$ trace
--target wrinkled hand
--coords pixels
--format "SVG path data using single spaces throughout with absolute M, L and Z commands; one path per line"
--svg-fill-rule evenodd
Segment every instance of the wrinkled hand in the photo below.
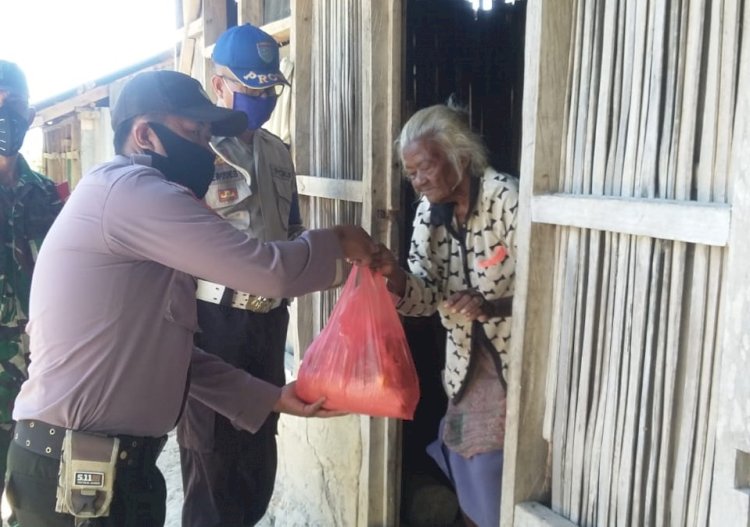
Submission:
M 281 395 L 273 408 L 273 412 L 282 413 L 303 417 L 332 417 L 346 415 L 346 412 L 326 410 L 322 408 L 326 398 L 321 398 L 313 403 L 307 403 L 297 397 L 295 389 L 296 380 L 282 387 Z
M 487 301 L 479 291 L 472 289 L 467 289 L 453 294 L 448 299 L 444 301 L 444 307 L 454 313 L 459 313 L 471 320 L 478 320 L 481 322 L 485 322 L 493 316 L 491 303 Z
M 392 251 L 389 250 L 388 247 L 381 243 L 377 245 L 377 250 L 374 254 L 370 263 L 370 268 L 375 271 L 378 272 L 387 278 L 391 277 L 399 267 L 398 261 Z
M 337 235 L 344 255 L 347 260 L 357 265 L 369 265 L 378 248 L 376 244 L 365 230 L 360 227 L 352 225 L 338 225 L 332 228 Z

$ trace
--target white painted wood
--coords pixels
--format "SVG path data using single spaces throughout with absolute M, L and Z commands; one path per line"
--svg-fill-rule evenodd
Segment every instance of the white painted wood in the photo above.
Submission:
M 634 198 L 600 197 L 555 194 L 536 196 L 531 200 L 533 222 L 605 230 L 626 234 L 638 235 L 710 245 L 723 246 L 727 243 L 729 228 L 731 208 L 725 204 L 662 200 L 651 200 Z

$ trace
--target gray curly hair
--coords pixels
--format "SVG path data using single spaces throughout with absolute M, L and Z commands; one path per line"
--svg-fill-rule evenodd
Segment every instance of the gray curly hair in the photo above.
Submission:
M 429 140 L 435 142 L 442 150 L 458 174 L 460 182 L 463 177 L 462 160 L 468 161 L 468 172 L 471 177 L 480 177 L 488 166 L 487 150 L 481 138 L 470 129 L 466 110 L 449 101 L 447 105 L 441 104 L 428 107 L 417 111 L 404 125 L 396 144 L 401 162 L 403 167 L 403 150 L 413 143 L 419 140 Z

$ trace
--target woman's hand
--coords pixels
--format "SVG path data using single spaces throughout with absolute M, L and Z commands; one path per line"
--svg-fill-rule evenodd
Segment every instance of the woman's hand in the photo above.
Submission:
M 478 320 L 485 323 L 491 317 L 495 316 L 492 303 L 486 300 L 480 292 L 474 289 L 467 289 L 455 293 L 442 303 L 444 307 L 454 313 L 459 313 L 471 320 Z
M 405 270 L 401 269 L 395 256 L 385 245 L 381 243 L 373 257 L 370 264 L 371 269 L 383 275 L 388 281 L 388 289 L 398 297 L 403 297 L 406 289 L 406 275 Z
M 371 269 L 381 274 L 387 278 L 390 278 L 399 267 L 398 262 L 394 254 L 384 244 L 379 243 L 376 251 L 373 255 L 370 265 Z
M 296 380 L 282 387 L 281 395 L 274 406 L 272 411 L 303 417 L 332 417 L 346 415 L 346 412 L 326 410 L 322 408 L 326 398 L 321 398 L 313 403 L 307 403 L 299 398 L 296 394 L 295 388 Z

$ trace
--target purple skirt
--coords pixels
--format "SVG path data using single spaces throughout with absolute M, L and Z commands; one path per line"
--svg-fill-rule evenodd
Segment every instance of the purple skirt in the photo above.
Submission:
M 496 450 L 476 455 L 467 459 L 453 451 L 443 443 L 442 438 L 443 424 L 441 420 L 438 438 L 426 447 L 426 451 L 435 461 L 452 483 L 458 498 L 461 510 L 479 527 L 499 527 L 503 462 L 503 450 Z

